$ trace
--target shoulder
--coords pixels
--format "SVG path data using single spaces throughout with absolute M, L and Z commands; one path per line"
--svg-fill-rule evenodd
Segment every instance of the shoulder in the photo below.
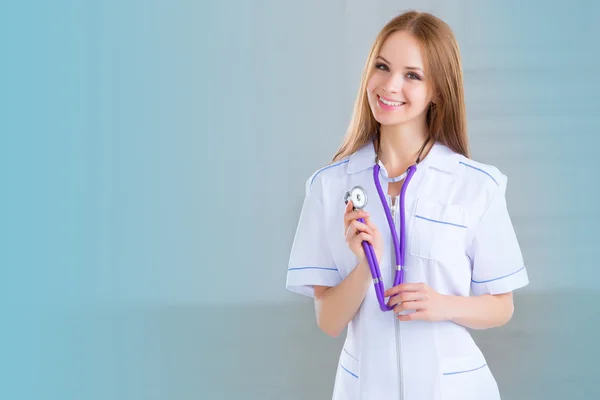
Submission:
M 443 188 L 443 193 L 438 193 L 437 196 L 442 196 L 450 195 L 454 202 L 460 203 L 473 211 L 485 209 L 494 198 L 504 196 L 508 177 L 496 166 L 469 158 L 452 150 L 445 146 L 439 146 L 436 152 L 437 157 L 432 164 L 434 168 L 447 173 L 433 174 L 439 181 L 436 187 Z
M 430 150 L 431 158 L 428 165 L 435 170 L 446 174 L 439 175 L 447 178 L 451 176 L 454 184 L 458 184 L 460 190 L 465 189 L 471 193 L 480 191 L 479 189 L 493 190 L 504 185 L 507 177 L 494 165 L 484 163 L 467 157 L 454 151 L 449 147 L 439 142 Z M 423 162 L 427 162 L 427 156 Z
M 495 191 L 497 188 L 505 186 L 508 177 L 500 171 L 498 167 L 490 164 L 486 164 L 466 157 L 461 155 L 456 155 L 456 171 L 461 178 L 467 182 Z
M 349 157 L 325 165 L 314 171 L 308 178 L 305 183 L 305 188 L 307 196 L 310 192 L 317 191 L 322 193 L 324 187 L 328 187 L 328 183 L 338 181 L 346 175 L 347 171 L 347 166 L 349 161 Z
M 494 200 L 505 196 L 507 181 L 507 176 L 496 166 L 468 158 L 462 155 L 457 154 L 455 158 L 455 166 L 454 170 L 458 178 L 458 196 L 474 216 L 481 215 L 490 205 Z
M 497 167 L 493 165 L 484 163 L 467 157 L 454 151 L 448 147 L 440 144 L 435 148 L 435 156 L 430 164 L 432 167 L 448 174 L 439 176 L 452 177 L 453 189 L 465 194 L 466 195 L 479 195 L 483 193 L 495 193 L 502 189 L 506 186 L 507 176 Z
M 346 184 L 350 176 L 354 176 L 368 170 L 373 167 L 375 160 L 375 149 L 372 141 L 368 141 L 343 158 L 330 163 L 320 168 L 314 172 L 306 182 L 307 193 L 315 189 L 319 186 L 324 190 L 326 189 L 329 196 L 337 196 L 343 185 Z

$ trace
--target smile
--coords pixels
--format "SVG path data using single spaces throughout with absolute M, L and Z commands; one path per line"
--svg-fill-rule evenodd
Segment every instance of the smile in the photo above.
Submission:
M 403 105 L 407 103 L 399 101 L 393 101 L 387 100 L 379 96 L 378 97 L 378 102 L 382 108 L 387 109 L 393 109 L 398 108 Z

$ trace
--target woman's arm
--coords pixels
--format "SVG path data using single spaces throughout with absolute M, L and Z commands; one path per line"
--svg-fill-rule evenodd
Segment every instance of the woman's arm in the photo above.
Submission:
M 318 327 L 332 337 L 336 337 L 340 335 L 357 312 L 372 282 L 372 278 L 368 264 L 365 261 L 358 264 L 348 276 L 338 285 L 334 287 L 318 286 L 314 286 L 315 298 L 315 307 Z
M 510 320 L 513 314 L 514 309 L 512 292 L 502 294 L 494 295 L 484 295 L 467 297 L 457 296 L 446 296 L 445 300 L 448 304 L 448 319 L 456 323 L 472 329 L 485 329 L 502 326 Z
M 418 320 L 439 321 L 449 320 L 472 329 L 485 329 L 502 326 L 510 320 L 514 311 L 512 292 L 495 295 L 484 295 L 464 297 L 463 296 L 441 295 L 425 283 L 411 283 L 398 285 L 384 292 L 386 297 L 390 296 L 388 304 L 394 307 L 394 312 L 398 313 L 409 310 L 414 312 L 397 316 L 400 321 Z
M 354 210 L 351 200 L 346 205 L 344 216 L 344 226 L 347 244 L 358 260 L 357 265 L 336 287 L 314 286 L 316 316 L 318 325 L 324 332 L 333 337 L 337 337 L 354 317 L 366 295 L 368 289 L 372 284 L 372 278 L 369 265 L 361 242 L 366 241 L 373 247 L 377 260 L 381 260 L 382 256 L 383 242 L 381 234 L 370 218 L 369 214 L 363 210 Z M 364 223 L 358 221 L 364 217 Z

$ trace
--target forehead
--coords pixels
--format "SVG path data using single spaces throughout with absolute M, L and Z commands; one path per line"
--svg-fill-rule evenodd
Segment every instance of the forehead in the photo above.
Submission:
M 424 68 L 421 48 L 420 44 L 412 34 L 404 31 L 398 31 L 391 34 L 384 42 L 378 55 L 383 57 L 395 66 L 400 67 L 410 66 L 415 67 Z

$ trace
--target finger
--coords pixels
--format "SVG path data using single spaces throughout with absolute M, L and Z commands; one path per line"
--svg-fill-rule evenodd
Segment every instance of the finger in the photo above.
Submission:
M 390 297 L 388 301 L 388 306 L 394 306 L 403 302 L 412 301 L 424 300 L 425 294 L 420 291 L 416 292 L 403 292 L 396 295 Z
M 364 218 L 366 219 L 370 214 L 367 212 L 363 210 L 349 210 L 344 216 L 344 221 L 348 223 L 352 221 L 352 220 L 356 220 L 360 218 Z
M 426 320 L 425 321 L 429 320 L 429 318 L 427 312 L 421 311 L 419 312 L 415 312 L 401 315 L 397 316 L 397 319 L 401 321 Z
M 361 232 L 365 232 L 371 234 L 372 234 L 372 229 L 367 225 L 359 221 L 356 220 L 351 222 L 350 226 L 357 231 Z
M 361 223 L 357 221 L 353 221 L 348 227 L 348 228 L 345 235 L 346 237 L 346 241 L 350 242 L 351 241 L 358 235 L 362 233 L 366 233 L 370 237 L 372 236 L 372 232 L 370 228 L 364 224 Z
M 353 207 L 353 204 L 351 200 L 348 200 L 346 204 L 345 210 L 345 214 L 351 211 L 352 211 Z
M 384 296 L 387 297 L 403 292 L 412 292 L 419 291 L 424 289 L 424 283 L 405 283 L 393 287 L 385 291 Z
M 365 224 L 370 227 L 373 231 L 376 231 L 378 229 L 372 221 L 370 215 L 366 215 L 368 216 L 365 219 Z
M 356 234 L 360 233 L 361 232 L 365 232 L 371 235 L 373 233 L 371 229 L 367 225 L 362 223 L 355 220 L 350 223 L 346 231 L 346 237 L 350 239 Z
M 363 241 L 365 241 L 373 245 L 373 240 L 372 236 L 364 232 L 357 235 L 355 235 L 357 236 L 350 241 L 353 242 L 358 242 L 358 245 L 362 244 Z
M 355 210 L 357 211 L 352 211 L 344 215 L 344 229 L 347 230 L 349 225 L 352 221 L 358 220 L 360 218 L 366 218 L 369 214 L 362 210 Z
M 399 304 L 393 308 L 394 312 L 398 313 L 400 312 L 412 310 L 413 311 L 418 311 L 425 310 L 427 306 L 425 302 L 421 301 L 407 301 L 400 304 Z

